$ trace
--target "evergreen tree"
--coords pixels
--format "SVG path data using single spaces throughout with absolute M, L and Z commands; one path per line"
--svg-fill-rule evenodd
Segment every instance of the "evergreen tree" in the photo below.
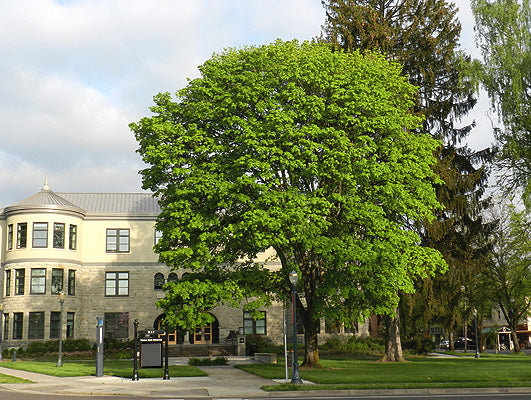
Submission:
M 489 161 L 491 155 L 489 150 L 474 152 L 462 144 L 473 125 L 457 126 L 456 122 L 470 111 L 476 103 L 472 81 L 462 73 L 469 68 L 470 58 L 460 51 L 458 42 L 461 29 L 455 6 L 442 0 L 330 0 L 322 2 L 328 12 L 321 39 L 344 51 L 377 49 L 403 65 L 403 72 L 419 90 L 416 111 L 426 116 L 423 130 L 443 142 L 443 147 L 438 156 L 439 161 L 435 169 L 445 184 L 437 186 L 437 198 L 444 206 L 435 222 L 423 225 L 422 230 L 425 245 L 443 250 L 452 274 L 463 268 L 467 268 L 467 252 L 462 251 L 463 240 L 471 240 L 470 236 L 478 233 L 484 228 L 478 214 L 488 204 L 481 200 L 487 180 L 488 170 L 484 167 L 477 168 L 478 163 Z M 443 292 L 435 289 L 442 283 L 425 280 L 424 284 L 434 285 L 433 289 L 425 288 L 420 291 L 432 294 L 431 304 L 443 301 Z M 400 348 L 387 348 L 384 360 L 402 360 Z M 389 324 L 396 324 L 399 318 L 389 318 Z M 386 332 L 398 332 L 398 329 L 386 329 Z M 401 342 L 386 340 L 389 344 Z M 466 232 L 466 238 L 462 237 L 462 232 Z M 430 311 L 426 308 L 427 318 Z

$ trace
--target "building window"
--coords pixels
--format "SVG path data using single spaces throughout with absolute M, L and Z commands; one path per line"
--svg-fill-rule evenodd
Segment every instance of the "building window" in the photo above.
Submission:
M 11 277 L 11 270 L 6 270 L 5 273 L 5 296 L 10 296 Z
M 13 316 L 13 335 L 12 339 L 22 339 L 23 325 L 23 313 L 14 313 Z
M 9 224 L 11 225 L 8 225 L 7 238 L 7 249 L 10 250 L 13 248 L 13 224 Z
M 46 284 L 46 269 L 42 268 L 38 268 L 34 269 L 32 267 L 31 271 L 30 294 L 45 294 Z
M 341 322 L 337 320 L 331 319 L 325 319 L 325 333 L 329 334 L 340 333 L 341 326 Z
M 15 270 L 15 295 L 24 295 L 25 279 L 25 269 L 19 269 Z
M 129 292 L 129 272 L 106 272 L 105 285 L 105 296 L 128 296 Z
M 51 293 L 54 294 L 58 294 L 62 292 L 63 290 L 63 270 L 61 269 L 52 269 L 52 274 Z
M 44 312 L 29 312 L 28 333 L 28 339 L 44 339 Z
M 177 274 L 172 272 L 168 276 L 168 282 L 174 282 L 178 280 L 178 276 Z
M 33 222 L 33 241 L 32 248 L 46 248 L 48 243 L 47 244 L 48 230 L 48 223 L 44 222 Z
M 3 336 L 2 340 L 8 340 L 9 324 L 9 313 L 5 313 L 3 314 L 4 318 L 3 332 Z
M 75 295 L 75 270 L 68 270 L 68 295 Z
M 77 244 L 77 225 L 69 225 L 69 249 L 72 250 L 76 250 Z
M 64 249 L 65 235 L 65 224 L 63 223 L 54 223 L 53 242 L 53 247 L 56 248 L 60 249 Z
M 243 316 L 244 334 L 261 335 L 266 335 L 266 312 L 261 312 L 264 317 L 256 320 L 251 316 L 251 313 L 244 311 Z
M 128 338 L 129 318 L 129 312 L 123 313 L 104 313 L 104 336 L 111 338 Z
M 60 334 L 60 318 L 61 320 L 60 312 L 51 312 L 50 319 L 50 339 L 58 339 Z
M 106 252 L 114 253 L 118 253 L 129 252 L 130 234 L 129 229 L 106 229 Z
M 156 230 L 155 231 L 154 240 L 154 244 L 157 245 L 162 236 L 162 231 Z
M 156 290 L 160 290 L 163 288 L 164 282 L 164 275 L 161 273 L 157 273 L 154 277 L 154 289 Z
M 27 223 L 21 223 L 17 224 L 17 248 L 26 248 L 27 240 Z
M 66 338 L 74 338 L 74 319 L 75 313 L 73 312 L 67 312 L 66 323 Z

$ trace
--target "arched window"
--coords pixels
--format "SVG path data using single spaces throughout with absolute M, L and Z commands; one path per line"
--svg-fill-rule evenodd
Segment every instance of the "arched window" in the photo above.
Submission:
M 161 273 L 156 273 L 154 277 L 154 288 L 155 290 L 159 290 L 163 288 L 164 282 L 164 275 Z
M 178 278 L 177 274 L 172 272 L 172 273 L 169 274 L 168 278 L 168 282 L 173 282 L 178 280 Z

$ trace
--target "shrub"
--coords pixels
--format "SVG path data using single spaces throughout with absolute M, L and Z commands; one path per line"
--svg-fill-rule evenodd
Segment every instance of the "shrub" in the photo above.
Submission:
M 227 365 L 229 360 L 225 357 L 216 357 L 215 359 L 205 358 L 200 359 L 198 358 L 190 358 L 188 363 L 190 364 L 188 365 L 199 366 L 206 366 L 223 365 Z
M 261 353 L 270 353 L 283 354 L 283 346 L 274 344 L 271 339 L 264 336 L 258 335 L 246 335 L 246 345 L 249 353 L 249 349 L 252 349 L 252 353 L 258 352 Z M 247 355 L 252 355 L 251 353 Z
M 323 353 L 335 354 L 366 355 L 378 355 L 382 354 L 385 348 L 384 343 L 382 339 L 367 337 L 360 338 L 352 336 L 347 339 L 339 337 L 330 337 L 325 344 L 321 346 Z
M 87 351 L 92 349 L 92 345 L 88 339 L 67 339 L 63 341 L 63 351 L 69 352 L 80 351 Z
M 116 339 L 111 337 L 107 337 L 105 338 L 104 339 L 104 348 L 105 350 L 110 349 L 130 349 L 134 348 L 134 340 L 126 340 Z
M 404 350 L 409 350 L 416 354 L 426 354 L 434 350 L 434 344 L 429 337 L 422 336 L 418 336 L 412 339 L 406 339 L 402 341 L 402 346 Z

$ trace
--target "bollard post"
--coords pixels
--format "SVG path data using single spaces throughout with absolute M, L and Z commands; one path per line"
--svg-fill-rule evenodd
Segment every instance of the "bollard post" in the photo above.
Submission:
M 97 316 L 97 325 L 96 330 L 97 328 L 96 337 L 97 343 L 96 366 L 96 377 L 103 377 L 103 357 L 104 353 L 103 332 L 103 318 Z
M 16 349 L 13 353 L 13 362 L 16 362 L 17 360 L 17 353 Z

